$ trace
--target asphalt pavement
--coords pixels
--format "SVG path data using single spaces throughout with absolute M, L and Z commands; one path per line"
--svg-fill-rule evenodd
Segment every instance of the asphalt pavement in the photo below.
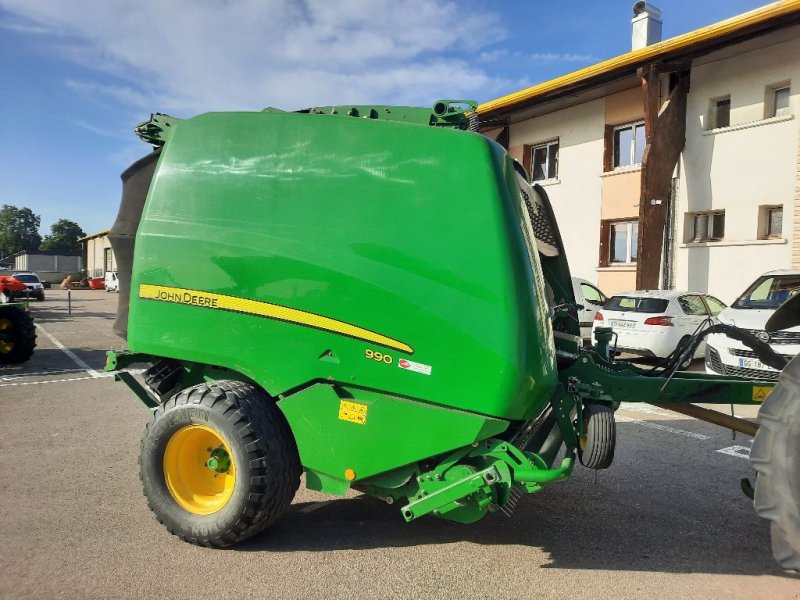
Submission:
M 0 368 L 0 482 L 0 597 L 5 598 L 427 598 L 737 598 L 778 600 L 800 597 L 800 577 L 782 572 L 771 557 L 768 524 L 757 516 L 739 488 L 740 478 L 753 476 L 746 457 L 753 439 L 647 405 L 626 405 L 617 412 L 618 440 L 615 462 L 609 470 L 597 472 L 578 467 L 573 477 L 522 499 L 511 519 L 498 512 L 471 526 L 451 523 L 431 517 L 405 524 L 398 508 L 355 493 L 337 499 L 300 488 L 289 513 L 271 529 L 232 550 L 209 550 L 180 542 L 155 521 L 141 494 L 137 462 L 139 437 L 149 414 L 129 390 L 102 371 L 105 349 L 124 347 L 110 330 L 118 296 L 101 291 L 73 290 L 71 316 L 63 290 L 49 290 L 46 302 L 30 304 L 38 326 L 38 347 L 34 358 L 23 366 Z M 738 408 L 737 415 L 754 417 L 754 409 Z

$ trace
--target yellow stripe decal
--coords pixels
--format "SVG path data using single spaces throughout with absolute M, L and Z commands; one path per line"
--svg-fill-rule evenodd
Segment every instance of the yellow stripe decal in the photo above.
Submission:
M 141 284 L 139 288 L 139 297 L 164 302 L 195 306 L 258 316 L 315 328 L 346 336 L 371 342 L 412 354 L 414 350 L 405 343 L 354 325 L 316 314 L 266 302 L 195 290 L 147 284 Z

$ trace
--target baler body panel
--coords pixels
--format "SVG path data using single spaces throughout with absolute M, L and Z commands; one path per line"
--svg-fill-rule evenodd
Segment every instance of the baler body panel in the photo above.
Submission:
M 378 393 L 323 384 L 316 384 L 280 401 L 278 405 L 290 422 L 304 468 L 343 481 L 342 490 L 347 489 L 347 473 L 356 481 L 459 448 L 501 434 L 508 426 L 508 421 Z
M 267 113 L 210 113 L 177 123 L 162 151 L 137 232 L 131 290 L 128 340 L 131 351 L 226 367 L 246 375 L 276 396 L 324 379 L 505 419 L 524 419 L 537 415 L 546 405 L 556 385 L 554 350 L 538 257 L 526 248 L 521 229 L 522 211 L 510 161 L 501 147 L 477 134 L 409 124 L 305 114 Z

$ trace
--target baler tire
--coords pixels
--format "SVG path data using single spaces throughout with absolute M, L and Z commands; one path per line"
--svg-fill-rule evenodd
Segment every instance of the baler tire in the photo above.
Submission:
M 0 342 L 0 364 L 20 364 L 30 359 L 36 346 L 36 331 L 33 317 L 25 310 L 15 307 L 0 308 L 0 328 L 11 333 L 11 342 Z
M 140 458 L 140 476 L 149 507 L 159 521 L 173 534 L 187 542 L 208 547 L 227 547 L 256 535 L 272 524 L 287 510 L 298 488 L 302 469 L 295 441 L 285 417 L 272 398 L 254 385 L 238 381 L 217 381 L 196 385 L 179 392 L 156 409 L 142 436 Z M 216 471 L 232 478 L 234 482 L 221 494 L 209 495 L 213 508 L 210 512 L 197 502 L 193 491 L 203 485 L 190 475 L 200 469 L 200 479 L 207 478 L 204 460 L 186 460 L 187 453 L 178 441 L 173 449 L 168 448 L 171 440 L 187 440 L 185 431 L 215 435 L 229 455 L 231 466 L 227 471 Z M 189 494 L 183 494 L 176 481 L 192 489 Z M 168 468 L 172 476 L 167 483 Z
M 578 453 L 581 464 L 591 469 L 599 470 L 608 468 L 612 463 L 614 458 L 616 437 L 616 429 L 613 409 L 609 406 L 601 404 L 585 404 L 583 408 L 584 427 L 585 433 L 581 438 L 578 448 Z
M 758 414 L 759 428 L 755 436 L 750 456 L 751 464 L 757 472 L 754 500 L 755 511 L 762 517 L 770 521 L 773 556 L 783 569 L 800 572 L 800 357 L 794 357 L 780 375 L 779 382 L 767 397 Z

